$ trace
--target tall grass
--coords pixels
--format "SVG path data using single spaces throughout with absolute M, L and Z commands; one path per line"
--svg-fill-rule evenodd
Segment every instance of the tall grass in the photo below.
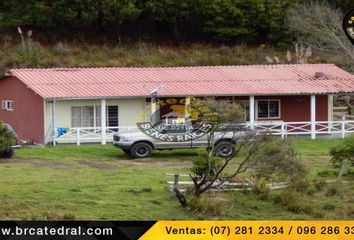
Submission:
M 258 47 L 251 47 L 243 45 L 226 46 L 222 45 L 194 44 L 177 47 L 165 46 L 144 42 L 132 43 L 115 46 L 103 45 L 99 46 L 95 45 L 85 45 L 81 43 L 75 43 L 59 42 L 55 44 L 47 46 L 42 46 L 31 37 L 20 34 L 21 39 L 20 44 L 10 43 L 11 39 L 3 37 L 2 43 L 0 39 L 0 68 L 5 69 L 24 67 L 123 67 L 132 66 L 137 67 L 166 66 L 195 66 L 218 65 L 238 65 L 261 64 L 267 64 L 266 59 L 267 56 L 286 56 L 286 49 L 278 50 L 270 46 L 262 45 Z M 317 63 L 321 59 L 316 59 Z

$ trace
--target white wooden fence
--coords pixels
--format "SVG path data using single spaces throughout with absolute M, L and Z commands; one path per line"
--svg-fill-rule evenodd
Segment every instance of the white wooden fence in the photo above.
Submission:
M 102 141 L 102 128 L 100 127 L 86 127 L 84 128 L 71 128 L 67 129 L 67 132 L 55 138 L 56 143 L 74 143 L 78 145 L 82 143 L 101 143 Z M 113 140 L 113 133 L 118 132 L 137 131 L 137 127 L 127 126 L 123 126 L 125 127 L 106 127 L 106 142 L 112 142 Z
M 262 131 L 270 133 L 273 135 L 278 135 L 283 138 L 289 135 L 310 135 L 314 132 L 314 136 L 319 135 L 332 135 L 335 137 L 340 137 L 344 138 L 347 134 L 354 133 L 354 121 L 345 121 L 319 121 L 315 122 L 313 130 L 311 122 L 256 122 L 254 125 L 254 129 L 257 131 Z
M 311 136 L 324 135 L 330 135 L 334 137 L 339 137 L 343 138 L 349 134 L 354 133 L 354 121 L 340 120 L 342 121 L 316 121 L 313 128 L 311 122 L 254 122 L 253 129 L 260 132 L 266 132 L 284 138 L 291 135 L 307 135 Z M 82 143 L 101 143 L 103 134 L 102 135 L 101 127 L 89 127 L 85 128 L 71 128 L 64 134 L 55 138 L 56 143 L 74 143 L 78 145 Z M 133 126 L 124 126 L 122 127 L 106 127 L 106 142 L 113 142 L 113 133 L 117 132 L 138 131 L 137 127 Z M 249 122 L 247 125 L 250 127 Z

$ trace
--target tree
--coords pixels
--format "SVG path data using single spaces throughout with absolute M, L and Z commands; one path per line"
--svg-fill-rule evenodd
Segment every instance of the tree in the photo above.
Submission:
M 342 28 L 342 19 L 343 15 L 340 9 L 334 9 L 326 2 L 311 1 L 311 2 L 296 6 L 289 11 L 288 18 L 288 25 L 290 29 L 295 32 L 301 42 L 311 47 L 311 49 L 325 56 L 340 56 L 338 63 L 346 66 L 349 70 L 353 70 L 354 54 L 352 43 L 347 38 Z
M 227 181 L 241 173 L 246 171 L 251 163 L 252 155 L 256 150 L 257 148 L 259 138 L 254 133 L 243 128 L 240 129 L 240 123 L 243 123 L 244 113 L 240 105 L 231 101 L 225 100 L 219 100 L 212 98 L 206 99 L 194 99 L 191 107 L 192 111 L 199 121 L 204 122 L 217 122 L 220 126 L 210 132 L 207 136 L 207 144 L 205 158 L 206 167 L 204 172 L 201 177 L 190 175 L 194 185 L 192 192 L 193 196 L 198 197 L 203 193 L 214 187 L 220 186 Z M 222 163 L 215 164 L 216 159 L 217 145 L 214 144 L 214 139 L 217 133 L 220 138 L 228 142 L 225 146 L 229 148 L 227 157 L 222 158 Z M 239 155 L 241 152 L 245 154 L 238 166 L 229 174 L 221 177 L 221 175 L 225 173 L 226 168 L 234 157 Z
M 0 18 L 2 15 L 2 21 L 7 23 L 7 25 L 30 25 L 34 27 L 45 29 L 52 27 L 57 27 L 74 23 L 94 25 L 95 24 L 101 30 L 106 24 L 120 24 L 124 21 L 134 19 L 139 16 L 141 10 L 137 6 L 137 0 L 90 0 L 86 1 L 82 0 L 30 0 L 26 1 L 20 0 L 15 0 L 11 1 L 4 1 L 0 3 Z
M 330 150 L 331 159 L 333 164 L 341 166 L 341 169 L 339 175 L 340 178 L 343 174 L 348 163 L 354 165 L 354 135 L 351 136 L 344 139 L 342 143 L 334 147 Z
M 0 122 L 0 157 L 6 156 L 4 157 L 9 157 L 12 155 L 12 151 L 11 146 L 15 144 L 15 135 L 7 128 L 3 125 L 1 119 Z
M 136 0 L 88 0 L 85 10 L 85 17 L 90 20 L 91 24 L 95 21 L 99 30 L 102 30 L 106 25 L 113 24 L 120 24 L 127 20 L 131 20 L 136 18 L 140 15 L 141 11 L 137 6 Z M 93 11 L 95 14 L 95 18 L 91 18 Z
M 263 0 L 253 0 L 249 1 L 243 0 L 201 0 L 198 12 L 199 10 L 202 31 L 217 40 L 225 42 L 236 41 L 251 41 L 255 39 L 264 25 L 261 21 L 263 16 L 265 15 L 265 6 Z
M 298 160 L 298 155 L 291 144 L 287 141 L 258 132 L 252 131 L 244 125 L 244 110 L 239 104 L 230 100 L 219 100 L 212 98 L 206 99 L 194 99 L 190 107 L 192 114 L 198 121 L 205 122 L 217 122 L 220 124 L 218 128 L 210 132 L 207 137 L 207 145 L 205 149 L 205 154 L 199 154 L 201 158 L 194 162 L 195 166 L 192 170 L 200 175 L 189 175 L 193 182 L 193 188 L 188 192 L 193 198 L 198 198 L 204 193 L 214 188 L 218 188 L 226 182 L 243 173 L 251 169 L 251 174 L 259 178 L 265 177 L 270 178 L 275 174 L 285 176 L 290 183 L 305 175 L 306 171 L 302 164 Z M 216 136 L 227 143 L 225 146 L 229 147 L 227 155 L 222 157 L 217 156 L 218 150 L 218 144 L 215 144 L 214 139 Z M 174 189 L 183 207 L 188 205 L 185 195 L 181 193 L 178 189 Z
M 180 44 L 184 42 L 186 38 L 187 32 L 198 29 L 195 26 L 198 21 L 197 20 L 199 13 L 197 8 L 199 0 L 194 1 L 186 0 L 149 0 L 146 4 L 148 10 L 152 19 L 162 24 L 167 24 L 169 27 L 177 43 Z
M 293 143 L 290 140 L 278 138 L 280 137 L 262 136 L 265 138 L 260 143 L 256 152 L 253 156 L 254 160 L 252 161 L 255 163 L 252 169 L 253 170 L 253 174 L 256 180 L 261 179 L 267 179 L 271 178 L 275 176 L 282 179 L 285 178 L 289 182 L 295 182 L 306 174 L 305 166 L 301 163 L 300 156 L 295 150 Z
M 289 28 L 297 34 L 300 42 L 302 42 L 310 47 L 314 51 L 326 57 L 330 57 L 337 56 L 334 59 L 337 63 L 350 71 L 354 72 L 354 48 L 342 29 L 342 20 L 343 14 L 341 10 L 333 8 L 328 2 L 322 2 L 312 1 L 292 9 L 289 11 L 288 22 Z M 349 115 L 351 112 L 351 99 L 354 97 L 349 95 L 343 95 L 345 96 L 340 96 L 344 101 L 347 107 Z
M 265 39 L 273 44 L 286 43 L 290 42 L 290 33 L 288 28 L 285 23 L 286 20 L 287 10 L 294 5 L 295 5 L 296 1 L 292 0 L 264 0 L 264 5 L 265 7 L 264 14 L 261 19 L 256 23 L 262 27 L 259 31 L 264 32 Z

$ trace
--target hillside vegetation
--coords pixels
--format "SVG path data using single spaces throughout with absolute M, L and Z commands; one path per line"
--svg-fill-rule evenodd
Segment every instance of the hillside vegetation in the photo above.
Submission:
M 220 0 L 216 1 L 202 0 L 191 1 L 187 0 L 101 0 L 77 1 L 59 0 L 50 1 L 38 0 L 0 1 L 0 68 L 3 73 L 10 68 L 27 67 L 65 67 L 168 66 L 224 65 L 333 62 L 349 71 L 351 63 L 345 53 L 341 54 L 336 50 L 324 48 L 316 51 L 316 38 L 309 38 L 302 33 L 302 38 L 297 38 L 300 31 L 295 29 L 302 29 L 297 20 L 303 7 L 317 10 L 321 13 L 325 10 L 335 15 L 331 18 L 338 22 L 342 14 L 353 4 L 349 0 L 333 0 L 328 4 L 321 5 L 317 3 L 302 5 L 308 1 L 296 0 L 273 1 L 265 0 Z M 314 25 L 310 28 L 318 29 L 323 27 Z M 340 36 L 345 33 L 334 32 Z M 289 19 L 294 23 L 288 24 Z M 292 18 L 288 18 L 291 12 Z
M 261 64 L 267 64 L 266 58 L 279 58 L 280 63 L 296 63 L 295 54 L 293 48 L 289 48 L 294 59 L 289 62 L 286 58 L 286 49 L 282 49 L 278 50 L 270 46 L 262 45 L 255 47 L 249 47 L 246 45 L 219 45 L 197 44 L 186 45 L 178 47 L 160 46 L 154 44 L 142 42 L 134 44 L 126 44 L 119 46 L 115 46 L 105 45 L 101 46 L 93 45 L 71 44 L 60 42 L 52 46 L 41 46 L 38 42 L 34 42 L 31 38 L 26 38 L 23 43 L 16 44 L 4 43 L 4 47 L 0 49 L 0 68 L 4 71 L 12 68 L 27 67 L 115 67 L 133 66 L 135 67 L 168 66 L 196 66 L 219 65 L 238 65 Z M 325 62 L 330 62 L 330 59 L 317 56 L 313 56 L 307 60 L 314 63 Z

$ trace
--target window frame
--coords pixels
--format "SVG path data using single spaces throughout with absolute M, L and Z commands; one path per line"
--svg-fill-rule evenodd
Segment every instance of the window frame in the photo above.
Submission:
M 71 111 L 70 110 L 71 116 L 71 127 L 74 128 L 90 128 L 92 127 L 83 127 L 83 108 L 86 107 L 92 107 L 93 109 L 93 124 L 92 128 L 100 127 L 101 127 L 101 115 L 100 108 L 101 110 L 101 105 L 74 105 L 70 107 Z M 80 108 L 80 126 L 82 127 L 73 127 L 73 108 Z M 108 108 L 111 107 L 117 107 L 117 120 L 118 126 L 111 126 L 114 127 L 119 127 L 119 121 L 120 123 L 119 114 L 119 105 L 106 105 L 106 126 L 107 128 L 109 124 L 109 117 Z
M 85 105 L 79 106 L 75 105 L 70 107 L 71 119 L 71 127 L 74 128 L 91 128 L 95 127 L 94 110 L 95 112 L 94 106 L 92 105 Z M 83 125 L 84 121 L 83 120 L 84 110 L 82 110 L 86 107 L 87 108 L 93 108 L 92 111 L 93 115 L 92 116 L 93 126 L 88 126 L 90 127 L 84 126 Z M 80 108 L 80 127 L 74 127 L 73 122 L 73 108 Z
M 281 100 L 279 99 L 257 99 L 256 102 L 255 115 L 256 113 L 256 119 L 265 120 L 270 119 L 270 120 L 274 119 L 279 120 L 277 119 L 281 119 Z M 266 102 L 264 101 L 268 102 L 268 116 L 266 117 L 259 117 L 258 114 L 258 106 L 259 102 L 263 102 L 261 101 Z M 276 117 L 271 117 L 269 116 L 270 112 L 270 102 L 278 102 L 278 116 Z
M 2 109 L 8 111 L 14 111 L 14 101 L 12 100 L 2 100 Z

